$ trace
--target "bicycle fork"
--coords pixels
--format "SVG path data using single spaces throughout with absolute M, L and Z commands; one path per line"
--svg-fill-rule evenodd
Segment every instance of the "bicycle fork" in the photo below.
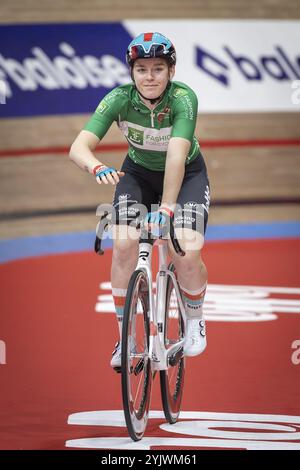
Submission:
M 148 314 L 150 326 L 149 351 L 149 357 L 151 361 L 153 371 L 160 370 L 166 370 L 171 362 L 177 359 L 176 355 L 180 358 L 182 354 L 184 339 L 166 349 L 164 345 L 165 343 L 165 314 L 168 276 L 173 277 L 173 283 L 176 293 L 178 304 L 185 326 L 186 320 L 185 309 L 181 297 L 175 274 L 168 269 L 167 262 L 167 245 L 166 241 L 158 240 L 159 258 L 159 265 L 160 269 L 156 278 L 156 302 L 153 294 L 152 283 L 153 283 L 152 274 L 152 266 L 151 268 L 152 259 L 153 239 L 146 242 L 142 240 L 139 245 L 139 255 L 137 269 L 142 269 L 147 276 L 149 288 L 149 310 Z
M 158 350 L 158 356 L 160 359 L 157 369 L 159 370 L 163 370 L 167 369 L 169 365 L 174 365 L 183 356 L 183 350 L 184 338 L 173 345 L 166 349 L 165 344 L 165 329 L 167 328 L 166 321 L 166 303 L 168 283 L 168 277 L 172 278 L 174 288 L 175 288 L 178 306 L 184 323 L 184 329 L 185 331 L 186 317 L 185 308 L 181 296 L 180 291 L 175 273 L 168 269 L 167 246 L 167 241 L 158 241 L 159 257 L 159 263 L 160 269 L 157 275 L 156 283 L 157 289 L 156 317 L 157 323 L 158 337 L 154 343 L 155 346 Z

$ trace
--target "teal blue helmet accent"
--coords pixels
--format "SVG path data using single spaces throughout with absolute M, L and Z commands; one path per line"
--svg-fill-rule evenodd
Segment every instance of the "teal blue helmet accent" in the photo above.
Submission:
M 141 58 L 165 58 L 170 65 L 176 65 L 176 52 L 174 47 L 171 41 L 167 38 L 158 32 L 152 33 L 143 33 L 136 37 L 129 45 L 127 49 L 126 56 L 126 60 L 129 66 L 132 67 L 135 60 Z

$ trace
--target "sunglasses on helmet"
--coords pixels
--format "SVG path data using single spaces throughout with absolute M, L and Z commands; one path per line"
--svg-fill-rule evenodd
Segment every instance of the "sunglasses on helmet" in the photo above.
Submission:
M 136 44 L 131 46 L 129 50 L 129 54 L 131 59 L 144 58 L 152 58 L 162 56 L 169 53 L 165 45 L 163 44 L 154 43 L 154 45 L 153 43 L 147 51 L 145 47 L 143 44 Z

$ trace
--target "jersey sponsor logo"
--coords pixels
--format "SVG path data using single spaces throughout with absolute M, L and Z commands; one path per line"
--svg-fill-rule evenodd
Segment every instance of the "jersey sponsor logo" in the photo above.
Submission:
M 121 96 L 125 96 L 128 97 L 128 91 L 122 88 L 117 88 L 113 90 L 105 96 L 105 101 L 110 105 L 112 101 L 113 101 Z
M 193 105 L 191 100 L 186 90 L 179 88 L 174 91 L 173 96 L 176 98 L 181 98 L 184 106 L 185 112 L 185 117 L 190 120 L 193 120 L 194 118 L 194 114 Z
M 134 123 L 129 122 L 125 121 L 119 121 L 119 127 L 120 129 L 131 144 L 135 147 L 145 150 L 166 152 L 171 135 L 171 127 L 166 127 L 159 129 L 151 128 L 147 128 Z
M 144 137 L 144 132 L 140 130 L 135 129 L 131 127 L 128 127 L 128 139 L 132 141 L 137 144 L 143 145 Z
M 167 142 L 170 140 L 170 135 L 156 135 L 146 134 L 146 142 L 152 143 L 156 143 Z
M 99 114 L 104 114 L 105 112 L 108 108 L 108 106 L 105 101 L 101 101 L 98 107 L 97 108 L 97 112 L 101 113 Z
M 194 112 L 192 102 L 188 95 L 185 95 L 183 98 L 183 102 L 185 110 L 185 117 L 190 120 L 193 120 L 194 118 Z
M 173 96 L 176 98 L 183 96 L 187 94 L 187 91 L 181 88 L 178 88 L 174 91 Z

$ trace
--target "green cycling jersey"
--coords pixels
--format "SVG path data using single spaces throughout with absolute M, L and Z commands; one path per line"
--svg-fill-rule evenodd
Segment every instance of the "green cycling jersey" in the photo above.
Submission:
M 197 98 L 193 90 L 183 83 L 174 81 L 170 82 L 162 99 L 152 111 L 142 101 L 133 83 L 117 87 L 105 96 L 99 104 L 95 112 L 83 129 L 93 133 L 101 140 L 104 136 L 115 121 L 127 140 L 129 145 L 128 156 L 136 163 L 151 170 L 164 171 L 168 144 L 171 137 L 181 137 L 191 141 L 191 146 L 186 161 L 186 165 L 194 160 L 200 151 L 198 142 L 194 135 L 198 106 Z

